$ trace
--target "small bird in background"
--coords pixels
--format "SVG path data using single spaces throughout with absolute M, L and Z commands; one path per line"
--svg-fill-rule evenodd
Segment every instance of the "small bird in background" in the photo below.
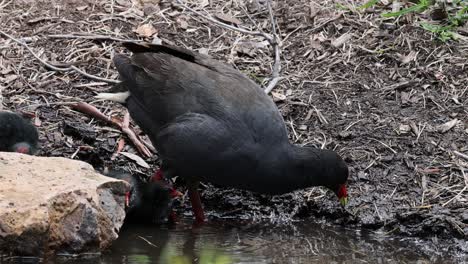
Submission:
M 38 132 L 35 126 L 30 122 L 21 116 L 15 113 L 11 112 L 4 111 L 0 111 L 0 151 L 9 152 L 15 152 L 32 155 L 36 153 L 38 146 Z
M 169 222 L 177 221 L 175 215 L 172 210 L 173 199 L 182 195 L 163 181 L 159 180 L 158 181 L 151 179 L 146 182 L 140 176 L 131 174 L 122 170 L 105 170 L 103 174 L 109 177 L 125 181 L 130 184 L 131 188 L 129 192 L 126 195 L 125 203 L 126 209 L 126 222 L 135 223 L 163 224 Z

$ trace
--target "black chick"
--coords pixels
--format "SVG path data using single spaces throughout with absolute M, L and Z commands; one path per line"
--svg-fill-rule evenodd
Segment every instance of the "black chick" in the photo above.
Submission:
M 133 175 L 127 172 L 119 170 L 110 170 L 104 173 L 106 176 L 126 181 L 131 185 L 131 190 L 126 195 L 126 222 L 136 223 L 157 224 L 162 224 L 173 220 L 172 205 L 172 200 L 173 196 L 171 187 L 159 181 L 151 181 L 147 182 L 142 180 L 138 175 Z
M 28 121 L 19 115 L 15 113 L 4 111 L 0 111 L 0 151 L 13 152 L 28 154 L 32 154 L 36 153 L 38 145 L 38 132 L 36 128 Z

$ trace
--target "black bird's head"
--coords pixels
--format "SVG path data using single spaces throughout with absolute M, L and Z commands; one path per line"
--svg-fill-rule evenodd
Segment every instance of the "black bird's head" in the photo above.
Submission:
M 37 150 L 38 144 L 38 140 L 39 136 L 36 127 L 30 122 L 18 114 L 11 112 L 4 111 L 0 111 L 0 151 L 15 152 L 26 154 L 34 154 Z
M 21 142 L 17 143 L 12 146 L 11 147 L 10 151 L 19 153 L 32 155 L 36 152 L 36 148 L 27 142 Z
M 348 198 L 346 184 L 349 174 L 349 170 L 347 165 L 341 157 L 335 152 L 330 150 L 313 148 L 314 147 L 302 147 L 300 151 L 300 157 L 297 166 L 303 172 L 301 172 L 310 184 L 314 186 L 322 186 L 326 187 L 334 192 L 343 206 L 347 204 Z

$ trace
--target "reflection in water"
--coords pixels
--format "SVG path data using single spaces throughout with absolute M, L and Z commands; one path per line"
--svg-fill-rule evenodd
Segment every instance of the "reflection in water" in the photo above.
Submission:
M 173 228 L 163 227 L 157 228 L 153 227 L 127 226 L 123 231 L 119 240 L 101 258 L 101 263 L 197 263 L 201 264 L 210 263 L 349 263 L 412 263 L 417 262 L 424 263 L 441 261 L 443 257 L 425 255 L 420 249 L 421 245 L 414 240 L 400 241 L 400 238 L 393 238 L 382 235 L 378 236 L 341 228 L 334 228 L 312 223 L 301 222 L 294 225 L 282 226 L 271 226 L 267 224 L 250 224 L 241 221 L 220 221 L 211 221 L 203 227 L 193 229 L 190 224 L 184 223 L 179 224 Z M 215 260 L 205 262 L 208 257 Z
M 265 263 L 442 263 L 459 263 L 460 258 L 445 255 L 441 252 L 433 252 L 430 256 L 422 252 L 429 252 L 421 249 L 432 245 L 425 243 L 421 243 L 414 239 L 405 239 L 373 234 L 307 222 L 301 222 L 290 225 L 275 226 L 267 223 L 250 224 L 240 220 L 210 220 L 206 225 L 200 228 L 192 228 L 190 222 L 180 223 L 173 227 L 135 226 L 125 226 L 121 232 L 120 237 L 111 248 L 99 256 L 75 259 L 65 258 L 54 259 L 53 263 L 81 263 L 85 264 L 92 263 L 113 264 L 117 263 L 128 264 L 166 263 L 175 264 L 192 264 Z

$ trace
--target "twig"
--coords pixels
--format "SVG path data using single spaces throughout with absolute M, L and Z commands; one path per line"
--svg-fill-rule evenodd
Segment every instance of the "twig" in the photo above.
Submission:
M 118 155 L 123 149 L 125 145 L 125 141 L 124 138 L 120 138 L 118 142 L 116 151 L 115 152 L 111 157 L 111 160 L 114 161 Z
M 127 111 L 121 124 L 121 128 L 122 130 L 136 146 L 140 152 L 148 157 L 152 157 L 152 153 L 149 150 L 137 137 L 135 133 L 130 127 L 129 120 L 130 120 L 130 116 L 128 111 Z
M 87 103 L 83 102 L 80 102 L 75 104 L 71 105 L 72 108 L 86 114 L 115 126 L 119 127 L 123 133 L 127 135 L 127 136 L 132 142 L 140 153 L 148 157 L 152 157 L 152 153 L 149 150 L 138 138 L 134 132 L 130 127 L 129 122 L 129 116 L 128 112 L 124 115 L 124 120 L 120 123 L 106 116 L 99 110 L 95 107 Z
M 264 89 L 265 93 L 270 93 L 271 91 L 283 77 L 278 76 L 281 69 L 280 56 L 279 38 L 276 32 L 276 24 L 274 19 L 273 12 L 271 5 L 271 0 L 267 1 L 267 4 L 270 17 L 270 21 L 272 25 L 272 33 L 271 35 L 261 31 L 252 31 L 230 25 L 222 22 L 212 17 L 195 10 L 187 5 L 181 0 L 177 0 L 177 3 L 184 8 L 209 21 L 221 27 L 231 30 L 240 32 L 245 34 L 257 36 L 261 36 L 267 40 L 273 48 L 274 56 L 274 62 L 272 72 L 272 77 L 268 84 Z
M 275 54 L 273 67 L 272 74 L 272 79 L 264 90 L 266 94 L 270 93 L 272 90 L 276 85 L 281 78 L 279 75 L 280 69 L 281 71 L 280 55 L 279 44 L 278 42 L 279 38 L 276 32 L 276 28 L 271 5 L 271 1 L 268 1 L 267 4 L 269 12 L 270 17 L 270 21 L 272 25 L 273 37 L 274 37 L 273 41 L 269 41 L 273 48 Z
M 442 207 L 444 207 L 450 203 L 454 200 L 460 197 L 462 193 L 466 191 L 468 188 L 468 186 L 466 186 L 453 197 L 449 200 L 443 204 L 442 203 Z
M 376 141 L 381 144 L 385 147 L 387 148 L 395 154 L 399 153 L 396 151 L 388 145 L 381 141 L 373 138 L 369 138 L 372 140 Z
M 454 154 L 468 161 L 468 155 L 465 154 L 457 151 L 453 151 Z
M 323 23 L 315 27 L 310 30 L 310 33 L 313 33 L 319 30 L 329 23 L 337 20 L 342 17 L 343 14 L 341 13 L 336 16 L 335 17 L 323 22 Z M 302 29 L 307 29 L 311 27 L 310 25 L 304 25 L 298 27 L 289 33 L 283 40 L 284 43 L 292 34 L 293 34 Z
M 63 72 L 72 71 L 72 70 L 81 74 L 89 78 L 94 80 L 101 81 L 109 83 L 120 83 L 120 81 L 100 77 L 89 74 L 82 70 L 72 65 L 68 67 L 57 67 L 40 58 L 26 43 L 0 30 L 0 34 L 3 35 L 8 38 L 27 49 L 37 60 L 48 68 L 55 71 Z
M 109 40 L 119 42 L 130 42 L 134 43 L 143 42 L 145 41 L 130 39 L 123 39 L 105 35 L 84 34 L 82 33 L 74 33 L 70 34 L 58 34 L 48 35 L 49 38 L 68 39 L 78 39 L 99 40 Z
M 138 236 L 138 237 L 150 245 L 154 247 L 158 247 L 157 246 L 145 238 L 141 236 Z
M 3 96 L 2 94 L 3 88 L 4 87 L 0 86 L 0 111 L 4 110 L 3 109 Z

